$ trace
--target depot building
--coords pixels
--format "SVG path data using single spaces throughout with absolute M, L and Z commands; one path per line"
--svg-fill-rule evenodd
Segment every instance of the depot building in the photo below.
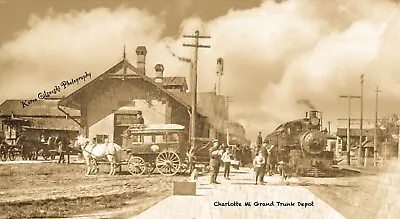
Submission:
M 149 77 L 150 71 L 146 71 L 146 59 L 147 49 L 143 46 L 138 46 L 136 50 L 137 59 L 135 67 L 126 58 L 125 52 L 122 60 L 79 89 L 59 101 L 60 110 L 64 112 L 68 119 L 70 115 L 66 109 L 74 109 L 80 112 L 80 119 L 75 121 L 80 128 L 80 133 L 90 138 L 106 138 L 111 139 L 116 143 L 122 145 L 122 132 L 135 123 L 137 114 L 141 112 L 145 124 L 179 124 L 184 126 L 189 133 L 191 105 L 191 94 L 187 91 L 188 87 L 185 77 L 164 77 L 164 66 L 158 63 L 151 72 L 155 77 Z M 228 110 L 225 97 L 217 95 L 213 92 L 198 93 L 198 105 L 196 119 L 196 137 L 203 138 L 218 138 L 226 143 L 228 136 L 233 136 L 238 143 L 245 142 L 245 132 L 243 126 L 233 121 L 228 120 Z

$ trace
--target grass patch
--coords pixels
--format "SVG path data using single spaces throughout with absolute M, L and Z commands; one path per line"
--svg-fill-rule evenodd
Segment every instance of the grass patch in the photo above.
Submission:
M 92 212 L 97 210 L 114 209 L 124 206 L 126 201 L 136 197 L 143 196 L 145 192 L 127 192 L 127 193 L 104 196 L 92 197 L 81 197 L 73 199 L 65 198 L 51 199 L 35 201 L 30 201 L 10 203 L 0 203 L 0 210 L 3 218 L 32 218 L 55 217 L 65 217 L 69 215 L 74 215 Z

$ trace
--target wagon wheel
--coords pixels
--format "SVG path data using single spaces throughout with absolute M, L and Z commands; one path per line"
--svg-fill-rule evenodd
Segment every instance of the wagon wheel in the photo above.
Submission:
M 8 152 L 9 159 L 12 161 L 15 161 L 16 159 L 16 152 L 14 148 L 10 148 Z
M 136 174 L 140 175 L 144 173 L 146 169 L 146 167 L 144 159 L 140 157 L 136 156 L 131 156 L 129 160 L 128 161 L 128 170 L 132 175 L 136 175 Z
M 2 161 L 6 161 L 7 159 L 7 151 L 5 147 L 4 146 L 0 146 L 0 158 Z
M 168 152 L 163 152 L 158 155 L 156 159 L 156 167 L 159 172 L 164 175 L 170 176 L 175 174 L 179 171 L 181 163 L 180 160 L 179 156 L 175 153 L 166 151 Z

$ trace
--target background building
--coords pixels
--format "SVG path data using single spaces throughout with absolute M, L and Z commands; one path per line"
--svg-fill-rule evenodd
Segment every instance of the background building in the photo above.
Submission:
M 357 146 L 359 145 L 360 137 L 360 119 L 351 119 L 350 126 L 350 143 L 352 147 Z M 343 145 L 343 151 L 347 150 L 347 137 L 348 123 L 348 119 L 338 119 L 338 122 L 336 135 L 342 139 Z M 364 142 L 366 140 L 364 139 L 373 140 L 374 137 L 375 121 L 376 120 L 370 119 L 363 119 L 363 126 L 362 137 Z
M 69 114 L 69 118 L 61 111 L 58 108 L 59 99 L 49 99 L 47 100 L 39 100 L 31 104 L 27 107 L 23 108 L 21 102 L 23 100 L 7 100 L 0 105 L 0 132 L 10 136 L 10 134 L 16 134 L 16 130 L 12 127 L 5 125 L 2 121 L 6 119 L 15 118 L 26 120 L 27 122 L 24 128 L 29 130 L 30 136 L 34 138 L 38 138 L 43 134 L 49 136 L 51 135 L 62 134 L 72 138 L 78 135 L 80 127 L 78 126 L 80 115 L 79 111 L 69 108 L 63 109 Z

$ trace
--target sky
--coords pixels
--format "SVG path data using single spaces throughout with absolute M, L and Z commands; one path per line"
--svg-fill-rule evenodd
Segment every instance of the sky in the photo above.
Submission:
M 229 117 L 245 126 L 248 139 L 255 141 L 258 131 L 266 135 L 282 123 L 291 120 L 302 118 L 312 107 L 323 112 L 323 123 L 332 122 L 331 130 L 335 131 L 338 118 L 349 118 L 348 101 L 339 95 L 361 95 L 360 75 L 364 73 L 364 118 L 375 119 L 376 89 L 379 85 L 378 117 L 400 112 L 400 53 L 396 51 L 400 46 L 400 7 L 392 0 L 322 0 L 318 1 L 308 0 L 266 1 L 246 0 L 176 0 L 119 1 L 84 1 L 38 0 L 32 1 L 12 0 L 0 0 L 0 103 L 7 99 L 34 99 L 37 93 L 45 89 L 50 89 L 61 81 L 81 76 L 86 71 L 98 76 L 121 60 L 124 46 L 126 46 L 128 60 L 135 65 L 136 61 L 135 49 L 139 44 L 147 47 L 146 67 L 148 76 L 154 76 L 154 66 L 158 63 L 164 64 L 166 76 L 188 76 L 189 66 L 173 57 L 166 47 L 170 47 L 173 52 L 182 57 L 193 58 L 193 48 L 182 47 L 182 43 L 192 43 L 191 39 L 183 38 L 183 34 L 192 34 L 198 29 L 202 35 L 209 35 L 212 39 L 202 39 L 200 44 L 211 45 L 209 49 L 199 49 L 198 81 L 199 91 L 213 91 L 216 81 L 216 62 L 219 57 L 224 58 L 224 72 L 221 83 L 221 94 L 231 97 Z M 361 105 L 359 99 L 351 99 L 351 118 L 359 118 Z

